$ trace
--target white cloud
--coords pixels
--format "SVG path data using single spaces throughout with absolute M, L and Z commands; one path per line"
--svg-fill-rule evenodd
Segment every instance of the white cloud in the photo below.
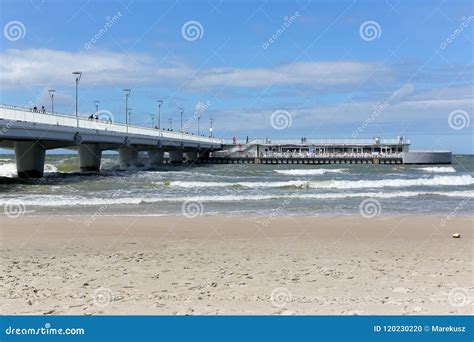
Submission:
M 447 120 L 449 113 L 454 110 L 461 109 L 471 113 L 474 106 L 474 98 L 466 95 L 470 94 L 469 89 L 458 88 L 458 97 L 451 88 L 437 89 L 416 93 L 414 85 L 407 84 L 378 101 L 349 101 L 335 104 L 299 107 L 289 107 L 279 108 L 289 111 L 292 116 L 292 127 L 288 131 L 288 136 L 300 129 L 314 129 L 314 135 L 319 134 L 319 127 L 326 125 L 338 125 L 347 124 L 355 129 L 369 117 L 379 105 L 389 98 L 393 99 L 390 104 L 383 108 L 374 120 L 374 126 L 381 124 L 395 124 L 412 123 L 416 125 L 417 129 L 424 130 L 418 123 L 422 122 L 431 125 L 437 123 L 448 130 Z M 268 107 L 255 109 L 251 108 L 239 110 L 220 111 L 220 116 L 225 118 L 225 126 L 242 131 L 271 129 L 269 115 L 278 108 Z M 351 129 L 340 133 L 345 133 L 350 137 Z M 440 97 L 441 92 L 447 94 L 448 98 Z
M 388 67 L 379 64 L 348 61 L 299 62 L 265 68 L 212 68 L 196 70 L 189 66 L 174 62 L 164 65 L 147 54 L 126 54 L 103 51 L 69 52 L 46 49 L 28 49 L 24 50 L 10 49 L 0 54 L 1 63 L 0 68 L 0 83 L 3 89 L 55 85 L 72 85 L 74 78 L 71 74 L 74 70 L 84 72 L 81 84 L 114 85 L 118 86 L 140 84 L 162 84 L 166 82 L 171 85 L 181 85 L 195 89 L 214 87 L 236 87 L 255 88 L 259 87 L 301 85 L 316 86 L 350 86 L 360 84 L 372 76 L 382 80 L 390 77 L 392 73 Z
M 201 82 L 208 86 L 216 86 L 225 85 L 245 87 L 264 87 L 272 85 L 278 86 L 295 85 L 353 85 L 367 80 L 372 73 L 385 76 L 389 76 L 390 72 L 387 67 L 374 63 L 366 63 L 347 61 L 338 61 L 334 62 L 301 62 L 288 64 L 271 68 L 215 68 L 204 71 L 200 77 Z

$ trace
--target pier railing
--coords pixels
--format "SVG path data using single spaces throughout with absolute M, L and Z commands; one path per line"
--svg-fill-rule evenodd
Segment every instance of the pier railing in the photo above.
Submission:
M 307 139 L 303 141 L 300 139 L 255 139 L 248 143 L 254 145 L 284 145 L 307 146 L 324 146 L 341 145 L 339 146 L 347 145 L 362 146 L 369 145 L 371 146 L 379 144 L 382 145 L 406 145 L 410 144 L 410 140 L 406 138 L 401 138 L 397 139 Z M 233 144 L 233 141 L 225 141 L 225 143 L 230 145 Z M 241 143 L 241 145 L 247 145 L 247 143 Z M 239 143 L 237 140 L 237 146 Z
M 48 112 L 49 111 L 33 111 L 29 108 L 25 108 L 5 105 L 0 105 L 0 119 L 23 122 L 61 126 L 112 132 L 126 134 L 134 134 L 155 137 L 159 137 L 175 139 L 183 139 L 191 141 L 211 143 L 222 144 L 224 140 L 213 138 L 198 136 L 186 133 L 177 132 L 160 129 L 142 127 L 111 122 L 106 120 L 91 119 L 84 117 L 76 117 L 68 115 Z

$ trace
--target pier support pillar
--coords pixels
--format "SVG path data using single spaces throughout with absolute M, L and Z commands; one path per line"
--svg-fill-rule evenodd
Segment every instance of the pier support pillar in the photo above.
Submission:
M 164 152 L 160 150 L 149 150 L 148 152 L 147 150 L 148 158 L 148 165 L 154 167 L 159 166 L 163 164 L 164 154 Z
M 99 144 L 80 144 L 78 148 L 80 167 L 80 172 L 97 172 L 100 170 L 101 156 L 102 152 L 100 148 Z
M 138 151 L 136 150 L 132 147 L 123 147 L 119 149 L 120 166 L 125 167 L 133 166 L 137 165 L 138 157 Z
M 182 163 L 183 159 L 183 152 L 181 151 L 170 151 L 169 154 L 169 162 L 174 164 L 177 163 Z
M 14 142 L 14 147 L 16 159 L 17 173 L 18 177 L 23 178 L 39 178 L 43 177 L 44 169 L 45 154 L 45 150 L 42 145 L 38 142 Z
M 196 151 L 190 151 L 185 153 L 186 161 L 187 163 L 194 162 L 197 160 L 198 156 L 198 152 Z

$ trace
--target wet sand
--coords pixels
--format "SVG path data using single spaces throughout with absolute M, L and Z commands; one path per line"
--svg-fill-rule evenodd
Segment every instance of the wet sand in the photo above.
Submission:
M 184 217 L 46 216 L 10 218 L 3 216 L 0 220 L 2 314 L 66 314 L 81 315 L 106 314 L 347 314 L 473 314 L 473 217 L 454 217 L 447 221 L 444 217 L 400 216 L 368 219 L 358 216 L 336 217 L 289 217 L 203 216 L 191 219 Z M 453 233 L 461 233 L 460 239 L 451 238 Z

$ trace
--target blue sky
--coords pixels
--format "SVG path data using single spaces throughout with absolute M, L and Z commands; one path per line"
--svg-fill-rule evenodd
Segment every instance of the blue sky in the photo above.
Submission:
M 2 61 L 0 68 L 1 103 L 23 106 L 50 106 L 47 89 L 56 89 L 55 111 L 74 113 L 74 79 L 70 72 L 78 70 L 83 72 L 79 90 L 79 108 L 82 116 L 94 111 L 93 100 L 100 100 L 100 109 L 111 111 L 117 123 L 125 121 L 123 88 L 132 88 L 130 103 L 133 124 L 151 125 L 150 115 L 157 112 L 157 99 L 163 99 L 162 126 L 167 126 L 171 117 L 175 129 L 179 123 L 179 106 L 185 107 L 184 121 L 188 122 L 198 108 L 203 109 L 201 124 L 203 130 L 209 129 L 209 119 L 213 117 L 215 134 L 221 138 L 250 137 L 366 138 L 408 136 L 415 148 L 448 149 L 458 153 L 473 153 L 472 119 L 474 103 L 473 73 L 474 11 L 472 1 L 203 1 L 99 1 L 1 0 L 1 25 L 4 29 L 0 52 Z M 275 113 L 283 116 L 284 122 L 275 122 Z M 194 121 L 189 130 L 197 130 Z

